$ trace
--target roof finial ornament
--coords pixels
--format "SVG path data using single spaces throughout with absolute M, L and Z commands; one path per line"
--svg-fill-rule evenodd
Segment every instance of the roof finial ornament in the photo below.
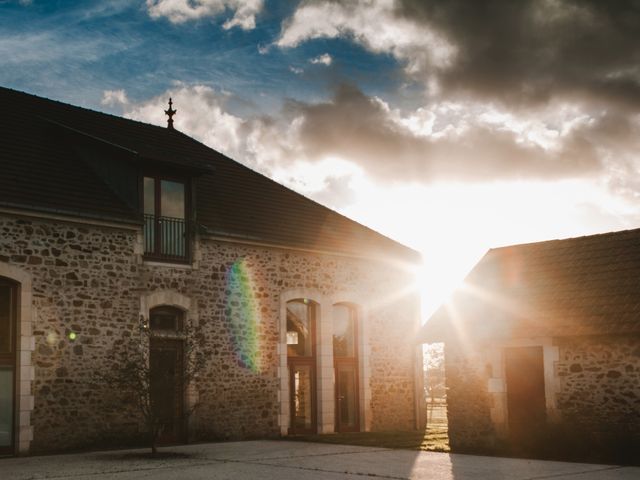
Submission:
M 170 96 L 169 103 L 169 109 L 164 111 L 165 113 L 168 117 L 167 124 L 167 128 L 172 129 L 174 129 L 173 124 L 173 118 L 172 118 L 177 112 L 177 110 L 172 109 L 172 99 Z

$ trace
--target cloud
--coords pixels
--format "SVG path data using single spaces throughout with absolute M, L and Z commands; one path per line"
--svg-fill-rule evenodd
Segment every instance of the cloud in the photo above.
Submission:
M 146 3 L 149 15 L 154 19 L 165 17 L 173 23 L 182 23 L 207 17 L 216 17 L 231 9 L 233 16 L 223 24 L 223 28 L 228 29 L 238 26 L 244 30 L 250 30 L 255 28 L 255 18 L 263 9 L 263 0 L 147 0 Z
M 621 108 L 637 108 L 640 104 L 640 20 L 639 3 L 631 1 L 617 2 L 559 0 L 483 1 L 452 0 L 445 2 L 434 0 L 361 0 L 345 3 L 328 0 L 303 2 L 284 24 L 276 44 L 281 47 L 294 47 L 306 41 L 318 38 L 348 38 L 373 52 L 389 54 L 404 63 L 406 74 L 415 79 L 423 81 L 432 96 L 468 95 L 512 105 L 547 103 L 559 98 L 611 104 Z
M 358 0 L 344 3 L 334 1 L 312 2 L 304 2 L 284 24 L 276 45 L 283 48 L 291 48 L 311 39 L 344 37 L 349 38 L 374 52 L 389 54 L 407 63 L 406 70 L 410 72 L 425 71 L 430 68 L 442 68 L 452 62 L 456 55 L 456 48 L 436 30 L 405 17 L 397 16 L 395 2 L 391 0 Z
M 602 2 L 597 0 L 573 1 L 569 0 L 468 2 L 461 0 L 445 2 L 405 0 L 397 3 L 397 18 L 411 18 L 438 30 L 458 48 L 457 59 L 441 72 L 440 83 L 448 92 L 462 92 L 512 103 L 516 102 L 537 103 L 550 101 L 560 97 L 609 103 L 640 105 L 640 23 L 640 13 L 637 2 Z
M 640 198 L 640 183 L 632 181 L 640 175 L 640 19 L 638 1 L 615 2 L 559 0 L 485 1 L 449 0 L 355 0 L 351 3 L 332 0 L 305 0 L 284 23 L 275 44 L 281 48 L 294 48 L 305 42 L 323 38 L 347 38 L 371 52 L 393 56 L 399 63 L 406 78 L 425 87 L 416 107 L 403 110 L 351 87 L 340 86 L 331 100 L 318 104 L 289 102 L 289 114 L 299 119 L 300 151 L 311 160 L 334 154 L 355 162 L 380 181 L 425 182 L 441 179 L 479 181 L 522 178 L 559 179 L 600 175 L 619 195 Z
M 405 113 L 393 109 L 381 99 L 368 96 L 353 86 L 341 85 L 336 90 L 332 99 L 323 103 L 312 104 L 290 101 L 286 108 L 288 117 L 298 119 L 298 139 L 301 151 L 307 159 L 316 160 L 332 155 L 347 159 L 361 166 L 366 173 L 382 182 L 429 182 L 446 179 L 477 181 L 504 179 L 536 178 L 549 179 L 582 176 L 601 172 L 605 154 L 593 137 L 607 128 L 608 116 L 594 117 L 584 115 L 575 121 L 575 112 L 565 112 L 566 119 L 554 111 L 538 112 L 530 118 L 515 118 L 509 114 L 480 104 L 473 106 L 445 102 Z M 611 143 L 609 155 L 616 146 Z
M 310 63 L 315 64 L 321 64 L 326 66 L 330 66 L 331 65 L 333 60 L 332 57 L 327 53 L 323 53 L 325 54 L 320 55 L 309 60 Z
M 66 36 L 54 31 L 26 31 L 19 33 L 0 34 L 0 57 L 3 65 L 17 66 L 42 64 L 47 66 L 54 62 L 66 63 L 79 62 L 94 62 L 108 55 L 116 54 L 127 48 L 125 40 L 109 39 L 99 36 L 81 39 L 77 36 Z
M 301 68 L 292 66 L 289 66 L 289 70 L 293 73 L 297 75 L 301 75 L 305 71 Z
M 105 90 L 102 97 L 101 104 L 107 106 L 114 106 L 118 105 L 122 106 L 126 106 L 129 102 L 127 95 L 124 89 L 117 90 Z

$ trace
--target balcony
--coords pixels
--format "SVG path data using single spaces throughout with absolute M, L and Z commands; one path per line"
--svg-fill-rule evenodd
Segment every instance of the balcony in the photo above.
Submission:
M 189 242 L 187 225 L 184 219 L 144 214 L 144 254 L 146 258 L 163 261 L 171 261 L 183 263 L 188 262 L 189 248 Z

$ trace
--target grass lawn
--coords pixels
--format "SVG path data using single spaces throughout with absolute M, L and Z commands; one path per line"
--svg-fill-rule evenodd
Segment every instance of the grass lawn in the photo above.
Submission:
M 287 440 L 310 441 L 315 442 L 380 447 L 387 448 L 429 451 L 446 452 L 450 451 L 448 441 L 447 426 L 429 426 L 424 432 L 414 431 L 363 432 L 353 433 L 342 433 L 315 435 L 287 436 Z

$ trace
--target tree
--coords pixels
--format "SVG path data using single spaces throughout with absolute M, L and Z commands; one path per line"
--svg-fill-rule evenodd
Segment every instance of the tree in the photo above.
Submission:
M 138 410 L 143 420 L 152 455 L 157 455 L 158 438 L 167 426 L 166 413 L 161 400 L 164 394 L 163 387 L 173 383 L 188 388 L 204 368 L 205 358 L 201 347 L 203 336 L 197 335 L 192 325 L 185 323 L 179 331 L 158 330 L 150 328 L 149 322 L 142 316 L 140 316 L 138 328 L 132 332 L 124 330 L 121 340 L 115 342 L 108 358 L 105 370 L 97 375 L 99 381 L 111 387 L 118 406 L 130 406 Z M 170 340 L 181 344 L 181 359 L 179 367 L 172 370 L 161 370 L 153 367 L 152 351 L 151 347 L 154 342 Z M 183 409 L 185 422 L 197 407 L 197 401 Z
M 434 408 L 438 402 L 442 403 L 446 396 L 444 344 L 440 343 L 434 343 L 423 346 L 423 364 L 425 392 L 427 400 L 428 423 L 432 421 L 433 413 Z

